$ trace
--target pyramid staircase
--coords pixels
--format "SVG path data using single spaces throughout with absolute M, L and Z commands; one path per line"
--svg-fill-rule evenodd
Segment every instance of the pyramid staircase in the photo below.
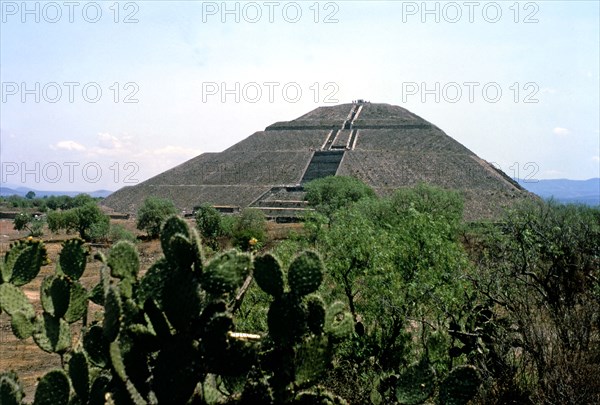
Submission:
M 345 150 L 354 149 L 359 131 L 353 128 L 353 124 L 362 109 L 362 103 L 354 104 L 346 119 L 342 124 L 340 129 L 334 129 L 330 130 L 320 150 L 314 151 L 310 161 L 304 171 L 299 184 L 290 186 L 278 186 L 270 189 L 251 203 L 250 207 L 259 209 L 263 212 L 268 220 L 273 220 L 277 222 L 300 222 L 306 212 L 311 211 L 305 198 L 305 191 L 303 185 L 313 180 L 330 176 L 334 176 L 337 172 L 343 158 Z

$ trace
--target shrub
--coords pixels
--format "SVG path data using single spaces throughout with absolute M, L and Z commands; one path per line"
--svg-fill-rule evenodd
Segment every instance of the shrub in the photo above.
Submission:
M 158 237 L 161 227 L 161 226 L 168 217 L 177 213 L 177 210 L 172 201 L 167 199 L 163 199 L 151 196 L 146 198 L 140 207 L 137 214 L 137 229 L 146 231 L 150 238 L 154 238 Z
M 213 250 L 218 247 L 217 238 L 223 235 L 221 214 L 212 206 L 208 204 L 202 204 L 197 210 L 195 215 L 196 225 L 201 235 Z
M 233 228 L 234 245 L 245 251 L 252 250 L 257 243 L 264 244 L 266 241 L 266 219 L 264 213 L 258 209 L 250 208 L 245 208 L 236 219 Z M 251 243 L 254 238 L 257 242 Z
M 113 242 L 117 242 L 123 240 L 131 242 L 136 242 L 137 238 L 136 238 L 135 234 L 126 229 L 122 224 L 111 224 L 109 232 L 109 239 Z
M 68 233 L 75 230 L 83 240 L 97 240 L 105 238 L 108 234 L 110 221 L 109 217 L 102 212 L 95 202 L 90 202 L 82 206 L 64 211 L 52 211 L 48 212 L 47 217 L 48 226 L 51 232 L 57 232 L 63 229 Z
M 331 176 L 314 180 L 306 184 L 305 188 L 307 192 L 305 197 L 309 204 L 318 211 L 330 218 L 334 212 L 364 198 L 373 198 L 375 195 L 374 191 L 367 185 L 361 181 L 353 177 L 339 176 Z
M 38 215 L 34 216 L 30 214 L 25 212 L 21 212 L 16 215 L 13 222 L 13 226 L 15 230 L 27 230 L 30 236 L 38 237 L 43 235 L 43 228 L 44 222 L 43 218 Z

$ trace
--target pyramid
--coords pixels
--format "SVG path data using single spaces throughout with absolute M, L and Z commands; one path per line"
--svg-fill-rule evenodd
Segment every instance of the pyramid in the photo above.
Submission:
M 352 103 L 318 108 L 292 121 L 277 122 L 243 140 L 220 153 L 204 153 L 137 185 L 123 188 L 112 194 L 102 202 L 105 206 L 115 211 L 134 214 L 145 198 L 151 195 L 172 200 L 179 209 L 189 212 L 202 203 L 209 203 L 226 212 L 250 206 L 260 208 L 270 219 L 287 220 L 299 217 L 307 208 L 302 187 L 308 181 L 330 175 L 353 176 L 367 183 L 380 195 L 388 195 L 398 188 L 425 182 L 445 188 L 459 190 L 465 199 L 465 220 L 494 219 L 507 207 L 522 199 L 533 197 L 504 173 L 482 159 L 434 125 L 402 107 L 359 100 Z

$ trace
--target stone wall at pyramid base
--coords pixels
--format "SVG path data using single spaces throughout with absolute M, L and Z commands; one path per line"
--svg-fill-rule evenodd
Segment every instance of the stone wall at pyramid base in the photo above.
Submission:
M 188 186 L 158 186 L 146 185 L 142 187 L 129 187 L 122 189 L 122 195 L 117 204 L 111 203 L 108 207 L 115 212 L 136 214 L 139 207 L 147 196 L 154 196 L 173 200 L 181 213 L 191 213 L 195 207 L 203 203 L 208 203 L 214 206 L 243 208 L 248 206 L 264 194 L 271 190 L 272 186 L 256 186 L 222 185 L 208 186 L 204 185 Z M 501 191 L 493 190 L 461 189 L 459 191 L 465 202 L 464 221 L 491 220 L 499 218 L 502 214 L 503 210 L 510 207 L 519 201 L 534 198 L 531 194 L 518 191 L 505 190 Z M 399 187 L 372 187 L 378 196 L 389 196 Z M 278 205 L 274 204 L 262 204 L 267 208 Z M 297 201 L 298 195 L 293 200 Z

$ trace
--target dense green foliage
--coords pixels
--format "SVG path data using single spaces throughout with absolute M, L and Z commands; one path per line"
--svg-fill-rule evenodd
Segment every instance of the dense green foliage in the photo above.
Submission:
M 131 242 L 136 242 L 137 240 L 136 235 L 126 229 L 123 225 L 119 224 L 111 224 L 108 237 L 111 242 L 117 242 L 123 240 Z
M 267 238 L 266 219 L 262 211 L 252 208 L 244 208 L 241 212 L 234 220 L 232 233 L 234 245 L 245 251 L 253 249 L 258 244 L 263 244 Z
M 28 231 L 29 236 L 38 237 L 43 234 L 43 227 L 45 222 L 41 216 L 37 215 L 33 215 L 29 213 L 25 212 L 21 212 L 16 215 L 14 219 L 13 224 L 14 229 L 19 231 L 24 230 Z
M 103 239 L 107 236 L 110 228 L 110 220 L 108 216 L 104 214 L 95 202 L 88 202 L 83 205 L 63 211 L 51 211 L 47 213 L 46 218 L 49 230 L 54 233 L 63 230 L 70 232 L 76 231 L 82 239 L 89 241 Z
M 485 228 L 470 239 L 471 254 L 476 266 L 470 277 L 481 296 L 493 311 L 493 327 L 486 337 L 489 341 L 488 353 L 482 366 L 495 380 L 489 389 L 503 400 L 514 397 L 529 398 L 536 403 L 560 403 L 565 404 L 600 403 L 600 384 L 597 376 L 600 369 L 600 242 L 600 210 L 596 208 L 537 201 L 524 204 L 508 212 L 502 226 Z
M 90 202 L 98 202 L 102 198 L 93 198 L 87 194 L 79 194 L 78 196 L 72 197 L 64 195 L 58 196 L 52 196 L 36 197 L 33 194 L 32 198 L 22 197 L 15 195 L 7 197 L 0 197 L 0 205 L 5 206 L 8 208 L 19 208 L 24 209 L 37 210 L 41 212 L 45 212 L 51 210 L 66 210 L 78 207 L 86 204 Z
M 137 215 L 137 229 L 146 231 L 150 238 L 154 238 L 158 237 L 162 225 L 168 217 L 177 213 L 177 209 L 176 208 L 171 200 L 151 196 L 146 198 L 138 210 Z
M 206 243 L 213 248 L 218 248 L 217 238 L 224 235 L 225 233 L 223 226 L 223 221 L 222 216 L 214 207 L 209 204 L 203 204 L 196 209 L 195 217 L 196 225 L 200 234 Z
M 178 217 L 170 217 L 161 228 L 160 240 L 164 255 L 141 276 L 140 261 L 134 245 L 119 241 L 105 254 L 96 255 L 103 264 L 98 285 L 89 291 L 78 282 L 87 262 L 88 250 L 80 239 L 65 242 L 54 274 L 43 280 L 40 292 L 42 313 L 37 312 L 21 288 L 35 278 L 46 258 L 43 243 L 34 241 L 16 243 L 0 264 L 0 310 L 9 314 L 14 335 L 22 339 L 32 338 L 42 350 L 61 356 L 63 369 L 50 371 L 40 380 L 35 395 L 35 403 L 76 404 L 109 403 L 280 404 L 407 404 L 600 403 L 600 386 L 597 377 L 600 366 L 600 209 L 535 201 L 515 207 L 497 224 L 463 224 L 461 194 L 422 184 L 381 199 L 366 191 L 363 196 L 307 217 L 305 231 L 275 245 L 269 253 L 258 253 L 243 241 L 266 240 L 264 217 L 249 209 L 236 216 L 216 216 L 208 206 L 196 220 L 207 241 L 220 220 L 220 235 L 238 232 L 241 250 L 220 251 L 208 260 L 197 233 Z M 21 404 L 23 393 L 15 373 L 0 373 L 0 402 Z M 87 323 L 89 299 L 103 308 L 92 324 Z M 73 343 L 72 329 L 80 327 L 82 344 Z
M 306 195 L 306 199 L 310 205 L 328 217 L 338 210 L 364 198 L 371 198 L 375 196 L 374 191 L 368 186 L 356 178 L 340 176 L 330 176 L 323 178 L 314 180 L 305 185 Z

